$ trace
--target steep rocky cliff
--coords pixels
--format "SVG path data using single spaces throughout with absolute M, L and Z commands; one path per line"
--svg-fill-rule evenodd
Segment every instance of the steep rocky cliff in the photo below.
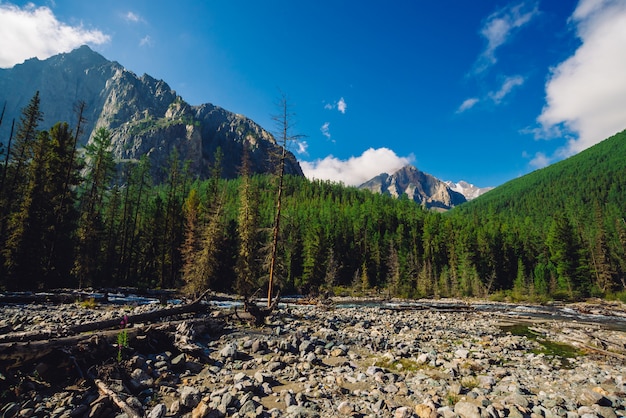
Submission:
M 4 121 L 0 127 L 0 142 L 7 143 L 12 118 L 19 120 L 21 109 L 26 106 L 36 91 L 40 91 L 41 103 L 44 119 L 40 127 L 45 130 L 58 121 L 66 121 L 72 125 L 76 123 L 75 106 L 80 100 L 86 103 L 86 123 L 81 145 L 87 142 L 97 127 L 105 127 L 112 132 L 114 156 L 121 161 L 136 161 L 143 155 L 148 155 L 152 166 L 153 175 L 158 179 L 162 174 L 162 168 L 175 147 L 182 159 L 190 161 L 192 173 L 202 178 L 207 177 L 217 148 L 221 147 L 224 153 L 223 176 L 229 178 L 236 177 L 244 146 L 248 148 L 253 172 L 260 173 L 271 172 L 275 166 L 270 156 L 280 153 L 280 147 L 271 134 L 250 119 L 210 104 L 190 106 L 162 80 L 157 80 L 145 74 L 139 77 L 116 62 L 109 61 L 88 47 L 83 46 L 69 53 L 57 55 L 42 61 L 34 58 L 9 69 L 0 69 L 0 106 L 6 105 Z M 285 172 L 296 175 L 304 175 L 293 154 L 289 153 Z
M 428 208 L 446 210 L 462 203 L 466 202 L 465 197 L 461 194 L 452 190 L 442 181 L 429 174 L 420 171 L 413 166 L 408 165 L 392 174 L 383 173 L 358 187 L 369 190 L 376 193 L 388 194 L 396 198 L 404 194 L 410 199 L 423 205 Z

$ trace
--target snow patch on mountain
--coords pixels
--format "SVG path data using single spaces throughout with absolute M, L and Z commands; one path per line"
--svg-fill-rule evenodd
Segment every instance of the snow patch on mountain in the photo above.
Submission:
M 487 192 L 493 189 L 495 187 L 479 187 L 462 180 L 458 182 L 446 181 L 444 182 L 450 189 L 459 193 L 463 195 L 468 201 L 474 199 Z

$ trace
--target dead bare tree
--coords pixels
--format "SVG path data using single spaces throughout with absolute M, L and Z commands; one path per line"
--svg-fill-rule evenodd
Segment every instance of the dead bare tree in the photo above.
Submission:
M 285 94 L 281 92 L 277 107 L 279 112 L 271 118 L 276 123 L 276 135 L 281 146 L 281 154 L 279 158 L 278 170 L 277 174 L 278 180 L 278 184 L 276 200 L 276 209 L 272 233 L 268 289 L 267 306 L 269 309 L 272 305 L 272 299 L 278 250 L 278 244 L 280 228 L 281 212 L 281 206 L 284 180 L 285 170 L 285 164 L 287 157 L 287 149 L 288 143 L 297 141 L 305 136 L 293 134 L 294 122 L 295 114 L 291 111 L 291 107 Z

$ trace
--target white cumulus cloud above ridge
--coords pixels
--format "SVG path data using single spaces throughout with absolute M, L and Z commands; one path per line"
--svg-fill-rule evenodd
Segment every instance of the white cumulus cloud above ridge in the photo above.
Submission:
M 361 155 L 356 157 L 352 156 L 346 160 L 342 160 L 331 155 L 311 162 L 304 161 L 300 161 L 300 164 L 306 177 L 310 179 L 325 180 L 329 180 L 335 182 L 340 182 L 348 186 L 357 186 L 382 173 L 386 173 L 390 174 L 409 164 L 412 164 L 415 159 L 413 155 L 406 157 L 400 157 L 393 151 L 385 147 L 376 149 L 370 148 L 365 151 Z
M 583 150 L 626 128 L 626 44 L 626 0 L 581 0 L 570 19 L 576 26 L 577 34 L 582 42 L 573 55 L 552 69 L 546 85 L 546 104 L 537 120 L 542 128 L 535 131 L 538 138 L 570 137 L 569 141 L 560 148 L 548 160 L 539 155 L 542 163 L 570 156 Z M 532 161 L 538 166 L 537 161 Z
M 38 7 L 30 3 L 22 8 L 8 4 L 0 4 L 0 39 L 2 39 L 2 46 L 0 50 L 0 68 L 7 68 L 33 57 L 44 59 L 62 52 L 68 52 L 84 44 L 103 44 L 110 41 L 110 37 L 99 30 L 86 29 L 82 25 L 70 26 L 57 20 L 50 8 L 44 6 Z

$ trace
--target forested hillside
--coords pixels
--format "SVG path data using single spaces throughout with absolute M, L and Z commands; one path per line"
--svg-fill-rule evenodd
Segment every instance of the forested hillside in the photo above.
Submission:
M 626 261 L 625 256 L 626 234 L 626 131 L 623 131 L 572 157 L 509 182 L 456 209 L 454 215 L 457 219 L 472 218 L 479 224 L 489 224 L 495 222 L 501 227 L 519 236 L 525 242 L 520 264 L 524 266 L 525 288 L 531 278 L 538 285 L 547 271 L 550 281 L 558 281 L 556 287 L 573 291 L 577 289 L 583 293 L 603 294 L 626 286 Z
M 610 296 L 626 291 L 626 250 L 624 149 L 625 132 L 571 159 L 507 184 L 445 215 L 427 211 L 405 197 L 397 199 L 336 184 L 286 176 L 283 183 L 277 276 L 282 292 L 318 293 L 326 291 L 364 293 L 375 291 L 405 297 L 486 296 L 496 293 L 514 298 L 573 298 L 591 295 Z M 75 148 L 77 130 L 61 123 L 48 130 L 38 130 L 39 112 L 34 99 L 24 113 L 9 153 L 3 156 L 0 190 L 0 287 L 11 290 L 56 288 L 61 286 L 84 287 L 138 286 L 156 288 L 181 288 L 194 293 L 204 288 L 248 294 L 267 286 L 269 246 L 276 214 L 278 184 L 276 176 L 247 174 L 245 153 L 242 157 L 242 176 L 232 180 L 221 179 L 220 150 L 215 153 L 211 179 L 196 181 L 175 152 L 170 155 L 162 184 L 153 185 L 148 159 L 141 160 L 116 177 L 108 130 L 100 129 L 82 157 Z
M 497 213 L 511 214 L 517 217 L 530 217 L 535 221 L 540 222 L 559 212 L 574 216 L 579 212 L 589 212 L 590 206 L 597 204 L 611 210 L 620 210 L 623 218 L 626 201 L 626 131 L 623 131 L 574 156 L 509 182 L 470 202 L 456 209 L 465 214 Z

